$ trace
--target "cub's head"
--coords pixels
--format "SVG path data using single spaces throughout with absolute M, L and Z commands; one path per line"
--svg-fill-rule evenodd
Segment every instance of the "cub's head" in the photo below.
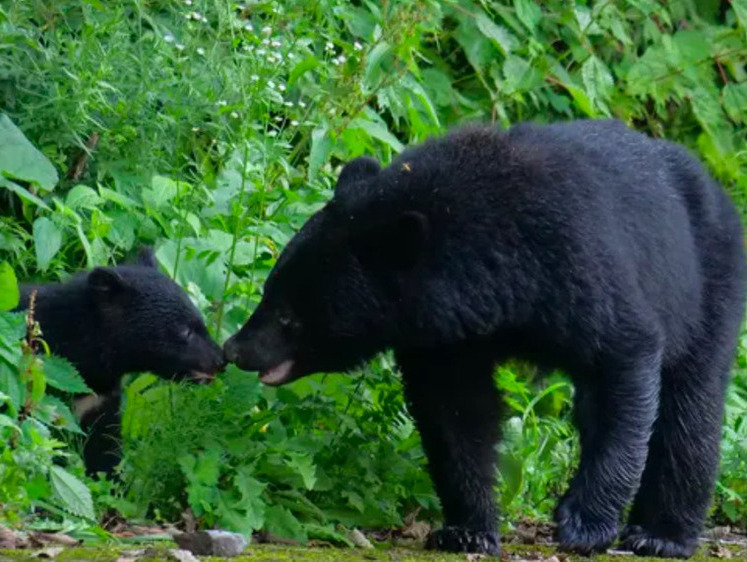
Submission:
M 376 161 L 368 158 L 359 158 L 346 165 L 339 178 L 332 201 L 310 218 L 282 252 L 265 285 L 262 300 L 245 325 L 224 344 L 227 359 L 245 370 L 259 371 L 262 383 L 280 385 L 311 373 L 347 370 L 399 341 L 400 323 L 407 305 L 407 294 L 426 247 L 429 230 L 426 216 L 396 198 L 401 191 L 387 170 L 382 171 Z
M 135 264 L 112 267 L 97 267 L 87 274 L 88 291 L 98 320 L 97 325 L 103 333 L 99 335 L 107 344 L 110 361 L 124 372 L 151 372 L 165 378 L 189 380 L 193 382 L 208 382 L 224 368 L 225 360 L 221 347 L 211 338 L 201 315 L 182 288 L 158 270 L 151 248 L 142 248 Z

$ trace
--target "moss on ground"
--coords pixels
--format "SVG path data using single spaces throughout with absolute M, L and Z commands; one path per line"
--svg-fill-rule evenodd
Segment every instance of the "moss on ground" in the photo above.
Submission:
M 235 558 L 199 557 L 205 562 L 224 562 L 229 560 L 233 562 L 290 561 L 306 561 L 311 562 L 341 560 L 356 562 L 463 562 L 467 559 L 465 555 L 444 554 L 406 548 L 396 548 L 365 550 L 295 547 L 259 544 L 249 546 L 243 555 Z M 114 562 L 120 558 L 136 559 L 140 562 L 174 562 L 168 553 L 169 543 L 156 546 L 146 547 L 101 545 L 67 548 L 53 559 L 57 562 Z M 549 560 L 557 552 L 550 546 L 535 545 L 529 546 L 505 544 L 502 561 L 523 560 L 541 562 Z M 747 560 L 747 545 L 724 545 L 719 547 L 705 546 L 690 560 L 694 562 L 720 562 L 725 559 Z M 596 562 L 619 562 L 629 560 L 639 562 L 662 562 L 661 558 L 643 558 L 615 553 L 588 558 L 576 556 L 561 555 L 556 559 L 565 562 L 578 562 L 592 560 Z M 39 562 L 38 550 L 0 550 L 0 560 L 10 562 Z

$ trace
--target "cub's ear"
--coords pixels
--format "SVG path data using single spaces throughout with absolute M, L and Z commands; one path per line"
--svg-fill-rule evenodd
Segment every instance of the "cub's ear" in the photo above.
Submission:
M 335 189 L 336 196 L 348 186 L 358 181 L 375 176 L 380 172 L 381 168 L 379 162 L 373 158 L 362 156 L 351 161 L 344 166 L 339 176 Z
M 108 267 L 96 267 L 88 274 L 88 284 L 96 298 L 105 300 L 113 298 L 125 290 L 127 286 L 126 282 L 117 271 Z
M 351 246 L 354 253 L 360 262 L 367 267 L 390 270 L 405 270 L 414 266 L 423 254 L 430 235 L 430 227 L 428 217 L 423 213 L 416 211 L 406 211 L 392 218 L 377 223 L 351 235 Z
M 141 246 L 139 250 L 137 255 L 136 264 L 144 267 L 157 268 L 157 264 L 154 252 L 152 247 L 148 246 Z

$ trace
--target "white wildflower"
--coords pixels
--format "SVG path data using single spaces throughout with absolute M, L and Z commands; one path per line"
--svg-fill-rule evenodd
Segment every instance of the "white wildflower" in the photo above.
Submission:
M 206 53 L 205 49 L 202 47 L 198 47 L 196 50 L 197 54 L 204 56 Z
M 170 34 L 166 34 L 164 37 L 164 41 L 168 43 L 171 43 L 175 41 L 175 37 L 174 36 Z
M 272 28 L 268 26 L 264 26 L 261 30 L 263 34 L 268 35 L 272 33 Z
M 355 51 L 361 51 L 363 48 L 362 44 L 358 41 L 355 41 L 353 46 Z

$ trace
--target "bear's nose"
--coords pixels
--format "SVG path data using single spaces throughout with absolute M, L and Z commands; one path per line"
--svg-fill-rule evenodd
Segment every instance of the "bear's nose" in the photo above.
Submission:
M 236 363 L 238 359 L 239 355 L 238 345 L 237 345 L 234 337 L 232 336 L 225 342 L 223 348 L 224 358 L 228 361 L 232 363 Z

